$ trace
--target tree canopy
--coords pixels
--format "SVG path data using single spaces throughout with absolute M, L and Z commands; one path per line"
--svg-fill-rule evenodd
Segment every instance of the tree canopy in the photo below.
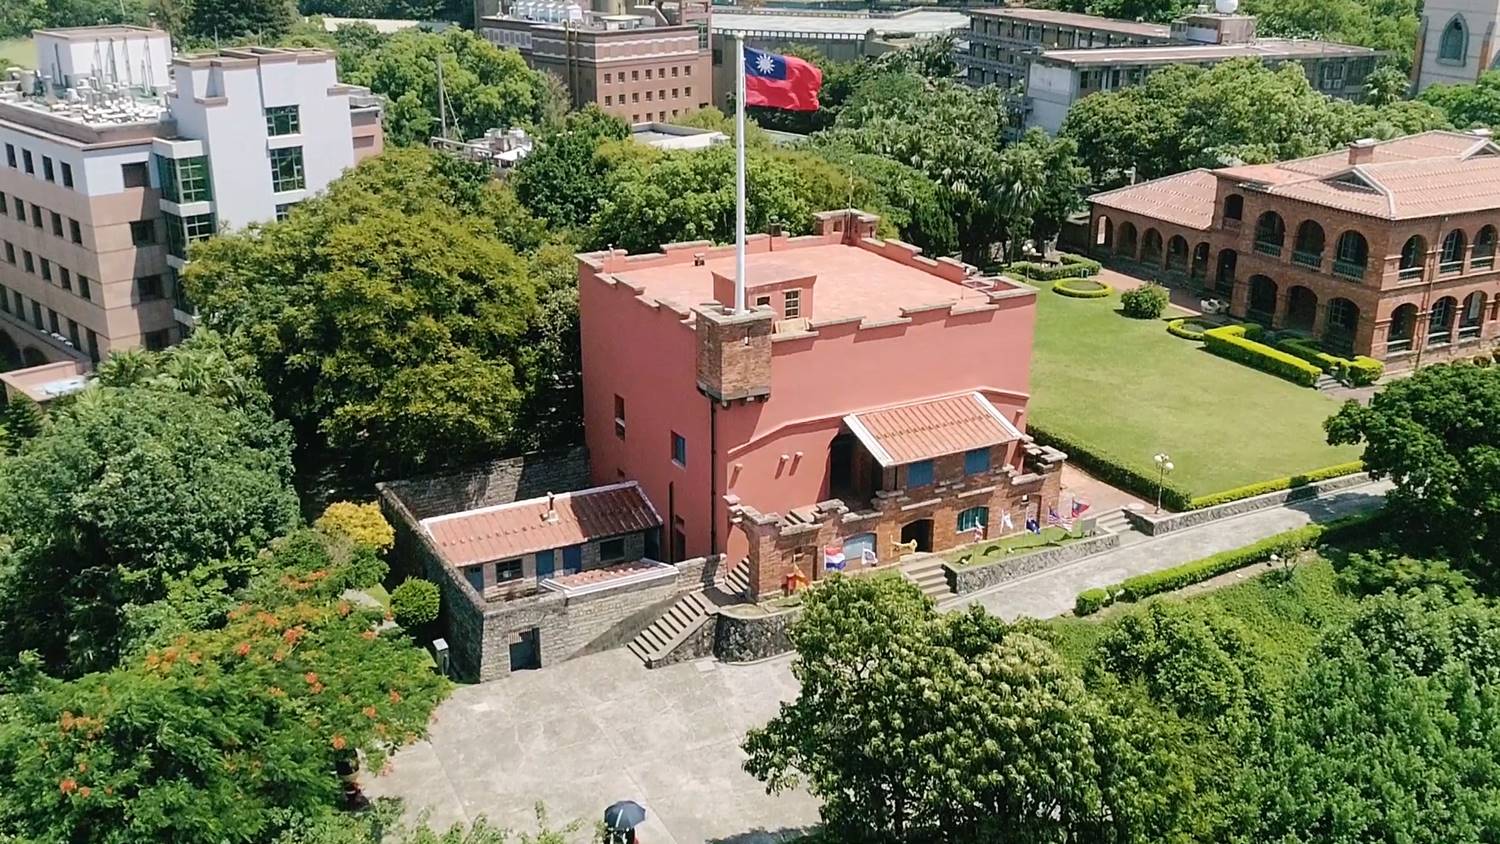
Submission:
M 1481 74 L 1474 84 L 1440 84 L 1427 87 L 1418 97 L 1419 101 L 1441 110 L 1455 127 L 1463 129 L 1475 127 L 1493 127 L 1500 123 L 1500 71 L 1490 70 Z
M 1330 443 L 1365 443 L 1364 464 L 1375 478 L 1390 478 L 1396 487 L 1386 496 L 1398 530 L 1417 550 L 1444 549 L 1459 562 L 1495 563 L 1495 548 L 1500 542 L 1500 422 L 1500 368 L 1475 366 L 1465 363 L 1424 367 L 1410 377 L 1387 384 L 1366 407 L 1350 402 L 1325 423 Z

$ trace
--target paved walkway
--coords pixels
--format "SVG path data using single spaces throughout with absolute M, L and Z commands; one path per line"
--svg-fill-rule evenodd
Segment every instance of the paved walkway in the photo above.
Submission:
M 579 817 L 591 823 L 611 801 L 633 798 L 647 807 L 649 815 L 640 837 L 650 844 L 756 844 L 789 840 L 818 821 L 817 801 L 802 791 L 772 797 L 740 767 L 745 757 L 739 746 L 746 731 L 769 720 L 798 691 L 788 655 L 749 666 L 729 666 L 706 660 L 648 671 L 623 648 L 497 681 L 461 688 L 440 707 L 429 738 L 398 753 L 388 774 L 364 780 L 369 796 L 403 796 L 413 816 L 426 809 L 434 826 L 471 821 L 480 815 L 519 831 L 533 831 L 532 806 L 545 801 L 555 823 Z M 954 608 L 976 602 L 1010 620 L 1022 615 L 1047 617 L 1070 611 L 1078 591 L 1249 543 L 1280 531 L 1377 506 L 1386 487 L 1367 485 L 1315 500 L 1226 520 L 1154 539 L 1137 536 L 1120 549 L 954 601 Z

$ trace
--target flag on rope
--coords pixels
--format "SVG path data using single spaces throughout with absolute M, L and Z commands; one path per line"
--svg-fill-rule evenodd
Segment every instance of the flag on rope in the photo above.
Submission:
M 816 111 L 819 107 L 818 94 L 822 81 L 821 71 L 809 62 L 796 58 L 744 47 L 745 71 L 745 105 L 797 111 Z

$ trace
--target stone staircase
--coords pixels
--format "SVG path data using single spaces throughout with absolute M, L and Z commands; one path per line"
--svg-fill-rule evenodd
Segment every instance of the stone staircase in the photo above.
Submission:
M 654 668 L 674 662 L 673 653 L 708 622 L 720 606 L 743 602 L 749 586 L 747 566 L 743 562 L 708 587 L 682 595 L 668 610 L 627 645 L 627 649 L 639 658 L 647 668 Z
M 935 603 L 953 595 L 943 568 L 944 558 L 937 555 L 930 555 L 901 565 L 901 573 L 904 579 L 914 584 Z
M 1316 390 L 1325 391 L 1344 386 L 1340 381 L 1327 373 L 1321 373 L 1314 384 Z
M 1102 531 L 1106 531 L 1123 535 L 1133 530 L 1132 524 L 1126 516 L 1123 509 L 1118 508 L 1100 516 L 1095 525 Z

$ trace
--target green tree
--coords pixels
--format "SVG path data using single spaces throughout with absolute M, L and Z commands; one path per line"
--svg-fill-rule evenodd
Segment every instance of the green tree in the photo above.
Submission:
M 1410 85 L 1408 74 L 1393 64 L 1382 64 L 1367 77 L 1364 103 L 1376 107 L 1383 107 L 1406 98 Z
M 1157 735 L 1146 722 L 1110 709 L 1092 697 L 1048 647 L 979 610 L 939 615 L 919 591 L 898 579 L 836 578 L 808 593 L 801 618 L 790 629 L 800 693 L 765 727 L 748 733 L 746 768 L 775 792 L 803 781 L 820 800 L 827 829 L 838 841 L 1158 841 L 1172 821 L 1169 757 L 1148 750 Z
M 1489 70 L 1481 74 L 1474 84 L 1447 84 L 1433 85 L 1422 91 L 1418 99 L 1441 110 L 1453 125 L 1460 128 L 1491 127 L 1500 124 L 1500 71 Z
M 531 238 L 537 226 L 502 185 L 471 181 L 472 167 L 426 150 L 390 151 L 333 183 L 326 195 L 307 201 L 286 221 L 213 239 L 199 246 L 184 278 L 206 324 L 220 328 L 252 357 L 275 399 L 276 414 L 294 425 L 302 468 L 333 467 L 344 482 L 363 487 L 370 478 L 484 459 L 527 439 L 515 424 L 529 402 L 523 384 L 568 383 L 569 373 L 518 372 L 518 366 L 552 367 L 558 363 L 525 354 L 550 328 L 539 325 L 538 289 L 525 260 L 504 238 Z M 558 398 L 550 391 L 541 400 L 552 407 Z
M 18 455 L 0 463 L 0 661 L 26 650 L 37 650 L 51 669 L 72 673 L 111 666 L 123 645 L 122 632 L 128 612 L 165 598 L 172 584 L 207 562 L 242 559 L 297 521 L 297 502 L 291 488 L 290 438 L 284 426 L 273 422 L 254 396 L 242 399 L 216 393 L 217 385 L 154 377 L 129 387 L 111 386 L 107 368 L 98 383 L 50 412 L 48 428 L 26 443 Z M 169 354 L 177 362 L 199 355 L 216 357 L 211 335 Z M 221 574 L 242 583 L 254 566 L 243 565 Z
M 185 632 L 164 645 L 139 651 L 117 668 L 66 682 L 47 678 L 29 658 L 8 678 L 9 693 L 0 698 L 0 832 L 24 840 L 90 842 L 158 841 L 207 842 L 272 840 L 290 826 L 329 816 L 342 798 L 334 763 L 361 751 L 372 770 L 380 769 L 388 752 L 420 735 L 449 685 L 429 669 L 426 656 L 403 636 L 376 634 L 381 614 L 339 599 L 360 556 L 344 540 L 301 530 L 273 543 L 265 553 L 264 573 L 245 589 L 246 600 L 229 613 L 222 628 Z
M 191 0 L 185 3 L 184 31 L 178 34 L 215 43 L 237 41 L 247 37 L 264 44 L 273 43 L 291 30 L 296 19 L 296 10 L 292 0 Z
M 1418 844 L 1484 840 L 1500 828 L 1500 780 L 1494 773 L 1500 762 L 1500 623 L 1493 608 L 1471 602 L 1450 607 L 1429 599 L 1388 596 L 1368 600 L 1349 628 L 1326 636 L 1281 712 L 1270 718 L 1262 750 L 1246 767 L 1244 790 L 1250 809 L 1238 840 L 1249 842 L 1280 841 L 1360 842 L 1403 841 Z
M 1369 47 L 1386 52 L 1397 71 L 1404 74 L 1409 71 L 1418 28 L 1420 3 L 1416 0 L 1247 0 L 1244 11 L 1258 16 L 1258 30 L 1265 36 L 1320 39 Z
M 449 136 L 464 139 L 476 138 L 490 128 L 536 127 L 553 108 L 548 98 L 554 95 L 541 74 L 528 68 L 518 52 L 501 49 L 468 31 L 455 27 L 439 34 L 409 29 L 381 38 L 374 50 L 340 50 L 340 76 L 349 83 L 365 85 L 391 101 L 386 114 L 386 138 L 397 145 L 425 146 L 429 138 L 442 134 L 437 79 L 437 62 L 442 63 Z M 368 33 L 351 33 L 349 37 L 368 41 Z
M 1460 364 L 1425 367 L 1409 378 L 1390 383 L 1365 406 L 1350 402 L 1324 424 L 1331 444 L 1365 443 L 1363 462 L 1374 478 L 1390 478 L 1396 487 L 1386 497 L 1397 530 L 1420 554 L 1443 548 L 1459 562 L 1485 564 L 1495 562 L 1494 550 L 1500 542 L 1500 368 Z
M 591 103 L 586 109 L 568 115 L 563 124 L 544 133 L 537 141 L 536 147 L 517 167 L 512 179 L 517 196 L 533 213 L 559 227 L 578 227 L 588 224 L 603 199 L 612 162 L 599 152 L 600 143 L 623 140 L 629 136 L 629 127 L 622 120 L 605 114 Z

